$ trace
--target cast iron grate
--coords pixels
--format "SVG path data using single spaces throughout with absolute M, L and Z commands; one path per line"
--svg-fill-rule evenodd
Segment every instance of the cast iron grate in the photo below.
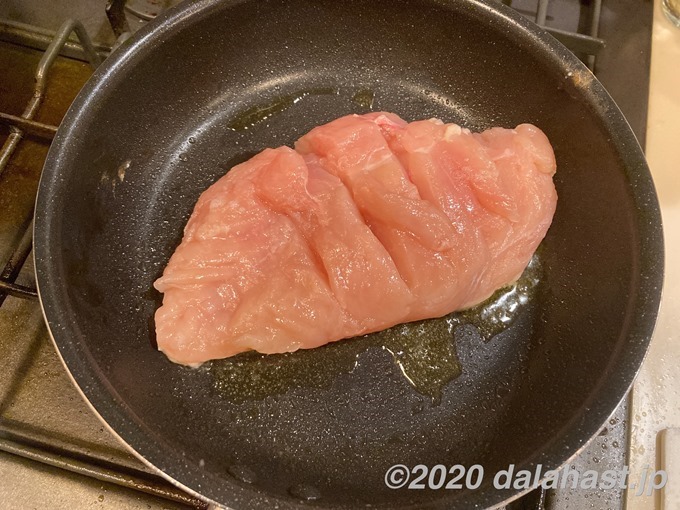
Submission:
M 85 51 L 92 67 L 96 68 L 101 62 L 101 58 L 93 46 L 91 40 L 80 22 L 73 20 L 69 20 L 62 25 L 41 59 L 35 73 L 35 82 L 33 94 L 20 117 L 7 114 L 0 112 L 0 121 L 10 125 L 10 133 L 0 152 L 0 175 L 1 175 L 20 144 L 25 134 L 50 139 L 56 134 L 57 127 L 37 122 L 33 119 L 44 97 L 49 71 L 71 33 L 75 32 Z M 37 292 L 35 288 L 16 283 L 17 278 L 32 248 L 32 238 L 33 222 L 31 221 L 15 247 L 11 250 L 11 254 L 0 275 L 0 306 L 8 295 L 21 298 L 37 299 Z

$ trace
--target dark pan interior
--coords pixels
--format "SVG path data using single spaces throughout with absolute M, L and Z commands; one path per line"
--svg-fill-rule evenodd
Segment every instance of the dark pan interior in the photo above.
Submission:
M 628 389 L 644 354 L 658 305 L 661 276 L 661 230 L 656 197 L 641 151 L 620 113 L 592 75 L 562 47 L 508 10 L 495 11 L 495 2 L 258 0 L 197 2 L 172 11 L 141 32 L 102 66 L 77 99 L 52 146 L 41 184 L 36 217 L 36 264 L 42 302 L 52 335 L 72 375 L 93 406 L 128 444 L 171 478 L 210 499 L 237 509 L 319 507 L 350 508 L 369 503 L 382 508 L 470 508 L 498 503 L 516 492 L 490 490 L 493 472 L 508 465 L 557 467 L 575 453 L 598 429 Z M 150 332 L 159 297 L 151 288 L 181 237 L 182 228 L 201 192 L 232 166 L 266 147 L 290 144 L 310 128 L 347 113 L 368 111 L 370 102 L 374 110 L 394 111 L 409 121 L 435 116 L 475 129 L 532 122 L 548 133 L 557 157 L 558 210 L 541 252 L 544 274 L 537 296 L 508 330 L 486 343 L 472 327 L 456 330 L 456 347 L 464 372 L 444 389 L 441 405 L 433 405 L 410 387 L 386 351 L 372 347 L 360 353 L 352 370 L 329 370 L 322 384 L 304 384 L 265 398 L 237 401 L 220 392 L 214 369 L 195 370 L 172 364 L 152 347 Z M 385 469 L 395 464 L 483 465 L 486 475 L 479 490 L 388 490 L 384 484 Z M 333 345 L 307 357 L 313 365 L 335 367 Z

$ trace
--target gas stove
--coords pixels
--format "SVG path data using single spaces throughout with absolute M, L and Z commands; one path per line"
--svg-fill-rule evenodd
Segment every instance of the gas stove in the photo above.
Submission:
M 0 356 L 3 362 L 0 380 L 0 494 L 3 508 L 79 508 L 91 505 L 100 508 L 208 508 L 205 504 L 171 485 L 144 465 L 104 428 L 73 386 L 59 360 L 44 325 L 34 283 L 31 240 L 33 205 L 40 173 L 51 139 L 68 107 L 97 64 L 118 44 L 175 1 L 167 0 L 90 1 L 72 1 L 66 7 L 35 0 L 0 4 L 0 225 Z M 507 4 L 544 27 L 582 59 L 592 69 L 621 107 L 642 145 L 645 139 L 653 3 L 634 0 L 503 0 Z M 579 471 L 621 469 L 628 461 L 628 402 L 626 398 L 599 434 L 570 464 Z M 565 490 L 536 491 L 508 505 L 506 509 L 623 509 L 625 496 L 620 490 Z

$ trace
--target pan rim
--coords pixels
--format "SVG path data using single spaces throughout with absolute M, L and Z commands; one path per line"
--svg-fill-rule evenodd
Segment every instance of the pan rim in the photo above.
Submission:
M 105 82 L 125 68 L 127 63 L 139 52 L 162 41 L 166 33 L 217 8 L 228 8 L 246 0 L 201 0 L 194 3 L 186 3 L 165 12 L 143 28 L 109 57 L 91 77 L 69 109 L 50 148 L 41 177 L 37 196 L 34 232 L 35 272 L 41 307 L 49 334 L 70 377 L 88 404 L 111 432 L 146 464 L 177 486 L 214 504 L 215 493 L 200 494 L 190 487 L 201 487 L 206 475 L 179 468 L 184 462 L 179 455 L 168 462 L 167 453 L 141 425 L 130 420 L 130 413 L 98 376 L 76 338 L 69 335 L 68 325 L 62 324 L 58 292 L 61 283 L 51 276 L 56 273 L 49 250 L 55 215 L 50 193 L 62 168 L 61 155 L 85 112 L 92 108 L 92 97 Z M 616 356 L 612 369 L 617 370 L 624 365 L 628 378 L 604 381 L 601 385 L 607 387 L 597 405 L 563 425 L 562 432 L 540 450 L 532 464 L 541 463 L 548 469 L 557 468 L 575 457 L 599 431 L 629 390 L 641 366 L 651 339 L 661 298 L 664 258 L 661 216 L 653 182 L 641 149 L 622 113 L 595 77 L 583 85 L 582 92 L 612 138 L 611 142 L 627 164 L 621 167 L 631 181 L 633 203 L 648 214 L 646 222 L 635 216 L 638 235 L 639 277 L 636 295 L 630 298 L 636 312 L 629 330 L 626 356 Z M 547 33 L 511 9 L 488 0 L 468 0 L 469 8 L 500 22 L 508 23 L 518 28 L 513 35 L 550 57 L 554 66 L 567 72 L 577 72 L 592 77 L 589 70 L 568 50 Z M 309 507 L 303 503 L 267 495 L 235 483 L 230 483 L 230 504 L 244 504 L 236 508 L 263 508 L 275 502 L 282 509 L 299 509 Z M 471 498 L 469 502 L 485 507 L 494 507 L 519 497 L 527 491 L 489 492 Z M 426 508 L 448 508 L 447 498 L 441 497 Z M 432 0 L 437 4 L 452 8 L 455 0 Z M 417 508 L 411 504 L 400 508 Z M 582 420 L 587 411 L 589 420 Z

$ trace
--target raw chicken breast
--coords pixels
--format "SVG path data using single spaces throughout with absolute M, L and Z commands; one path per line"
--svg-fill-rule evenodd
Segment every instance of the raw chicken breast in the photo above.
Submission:
M 484 263 L 479 256 L 479 244 L 470 243 L 469 231 L 476 228 L 471 222 L 453 224 L 437 205 L 422 198 L 407 171 L 390 148 L 378 123 L 366 116 L 347 116 L 313 130 L 298 141 L 295 148 L 300 153 L 317 155 L 324 169 L 340 178 L 349 191 L 361 214 L 375 236 L 390 254 L 400 274 L 414 296 L 408 313 L 400 317 L 402 322 L 443 315 L 451 311 L 451 302 L 463 302 L 470 285 L 461 285 L 468 274 L 477 273 Z
M 174 362 L 192 365 L 250 350 L 266 353 L 289 352 L 387 328 L 395 324 L 440 316 L 478 303 L 520 276 L 552 221 L 557 198 L 552 179 L 556 167 L 553 151 L 543 132 L 527 123 L 512 130 L 494 128 L 479 134 L 434 119 L 409 123 L 390 113 L 372 113 L 364 116 L 350 115 L 314 129 L 297 142 L 295 151 L 287 147 L 268 149 L 230 171 L 202 194 L 185 229 L 184 237 L 155 286 L 165 297 L 155 316 L 158 347 Z
M 467 244 L 461 249 L 460 257 L 478 254 L 483 258 L 482 269 L 477 273 L 478 283 L 469 289 L 470 293 L 460 307 L 465 308 L 476 304 L 490 296 L 495 290 L 518 279 L 551 224 L 557 198 L 552 178 L 556 169 L 554 154 L 547 137 L 535 126 L 524 124 L 513 130 L 493 128 L 479 134 L 473 133 L 454 124 L 445 124 L 435 119 L 407 124 L 392 115 L 370 113 L 370 118 L 380 126 L 390 147 L 408 170 L 409 176 L 424 199 L 436 204 L 447 216 L 453 225 L 468 229 Z

